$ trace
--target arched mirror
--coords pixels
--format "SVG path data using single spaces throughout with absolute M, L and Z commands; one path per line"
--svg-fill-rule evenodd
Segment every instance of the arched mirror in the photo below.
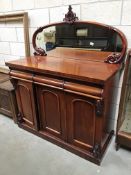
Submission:
M 75 53 L 77 52 L 79 56 L 79 51 L 77 50 L 82 50 L 87 51 L 85 50 L 109 52 L 109 56 L 103 61 L 110 63 L 120 63 L 123 61 L 125 54 L 127 46 L 126 38 L 125 37 L 123 33 L 117 29 L 103 24 L 85 21 L 79 21 L 75 14 L 72 11 L 71 5 L 70 7 L 69 5 L 69 10 L 67 14 L 65 15 L 64 22 L 56 23 L 41 27 L 37 29 L 33 36 L 33 46 L 36 52 L 34 53 L 37 55 L 43 55 L 50 54 L 48 55 L 54 54 L 55 50 L 60 51 L 66 52 L 66 48 L 68 48 L 68 51 L 73 48 Z

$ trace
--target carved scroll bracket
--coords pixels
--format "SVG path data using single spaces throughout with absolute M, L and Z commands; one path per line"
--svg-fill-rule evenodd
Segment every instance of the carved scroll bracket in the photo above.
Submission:
M 103 108 L 104 104 L 103 100 L 97 100 L 96 103 L 96 116 L 101 116 L 103 112 Z
M 119 58 L 121 58 L 121 54 L 119 53 L 111 53 L 113 54 L 109 55 L 105 61 L 106 63 L 115 64 L 119 63 L 121 59 Z
M 68 10 L 67 14 L 65 14 L 65 18 L 62 20 L 64 21 L 71 24 L 78 20 L 78 17 L 76 17 L 76 12 L 75 14 L 72 10 L 72 8 L 70 4 Z
M 36 48 L 35 50 L 37 51 L 33 53 L 35 54 L 33 55 L 38 56 L 46 56 L 47 55 L 44 49 L 40 48 Z
M 93 149 L 93 156 L 97 158 L 100 158 L 101 154 L 101 149 L 100 144 L 95 144 L 95 145 Z
M 24 122 L 23 118 L 21 113 L 19 112 L 17 116 L 17 123 L 20 124 Z
M 32 39 L 32 43 L 35 51 L 34 54 L 36 56 L 46 56 L 47 55 L 44 49 L 40 48 L 38 48 L 36 44 L 36 40 L 37 34 L 43 31 L 44 27 L 39 27 L 34 33 Z

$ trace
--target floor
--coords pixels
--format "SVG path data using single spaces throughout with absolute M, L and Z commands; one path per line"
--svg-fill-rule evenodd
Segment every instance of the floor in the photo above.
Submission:
M 116 152 L 114 146 L 114 138 L 112 141 L 107 152 L 106 153 L 101 165 L 102 166 L 98 166 L 75 155 L 57 146 L 38 137 L 32 134 L 21 129 L 15 124 L 14 124 L 12 120 L 0 114 L 0 175 L 94 175 L 98 174 L 101 175 L 131 175 L 131 152 L 126 150 L 122 149 Z

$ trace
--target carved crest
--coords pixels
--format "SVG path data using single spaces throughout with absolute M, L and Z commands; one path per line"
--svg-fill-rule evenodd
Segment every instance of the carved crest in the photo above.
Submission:
M 78 20 L 78 17 L 76 17 L 76 12 L 75 14 L 72 10 L 72 8 L 70 4 L 68 10 L 67 14 L 65 14 L 65 18 L 62 20 L 69 23 L 72 23 Z

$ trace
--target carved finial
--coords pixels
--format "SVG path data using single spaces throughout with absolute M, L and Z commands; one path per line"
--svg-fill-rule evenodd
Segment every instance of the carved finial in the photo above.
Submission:
M 72 9 L 72 8 L 70 4 L 68 9 L 71 13 Z
M 70 4 L 68 10 L 67 14 L 65 14 L 65 18 L 62 20 L 68 23 L 72 23 L 78 20 L 78 17 L 76 17 L 76 12 L 75 14 L 72 10 L 72 8 Z

